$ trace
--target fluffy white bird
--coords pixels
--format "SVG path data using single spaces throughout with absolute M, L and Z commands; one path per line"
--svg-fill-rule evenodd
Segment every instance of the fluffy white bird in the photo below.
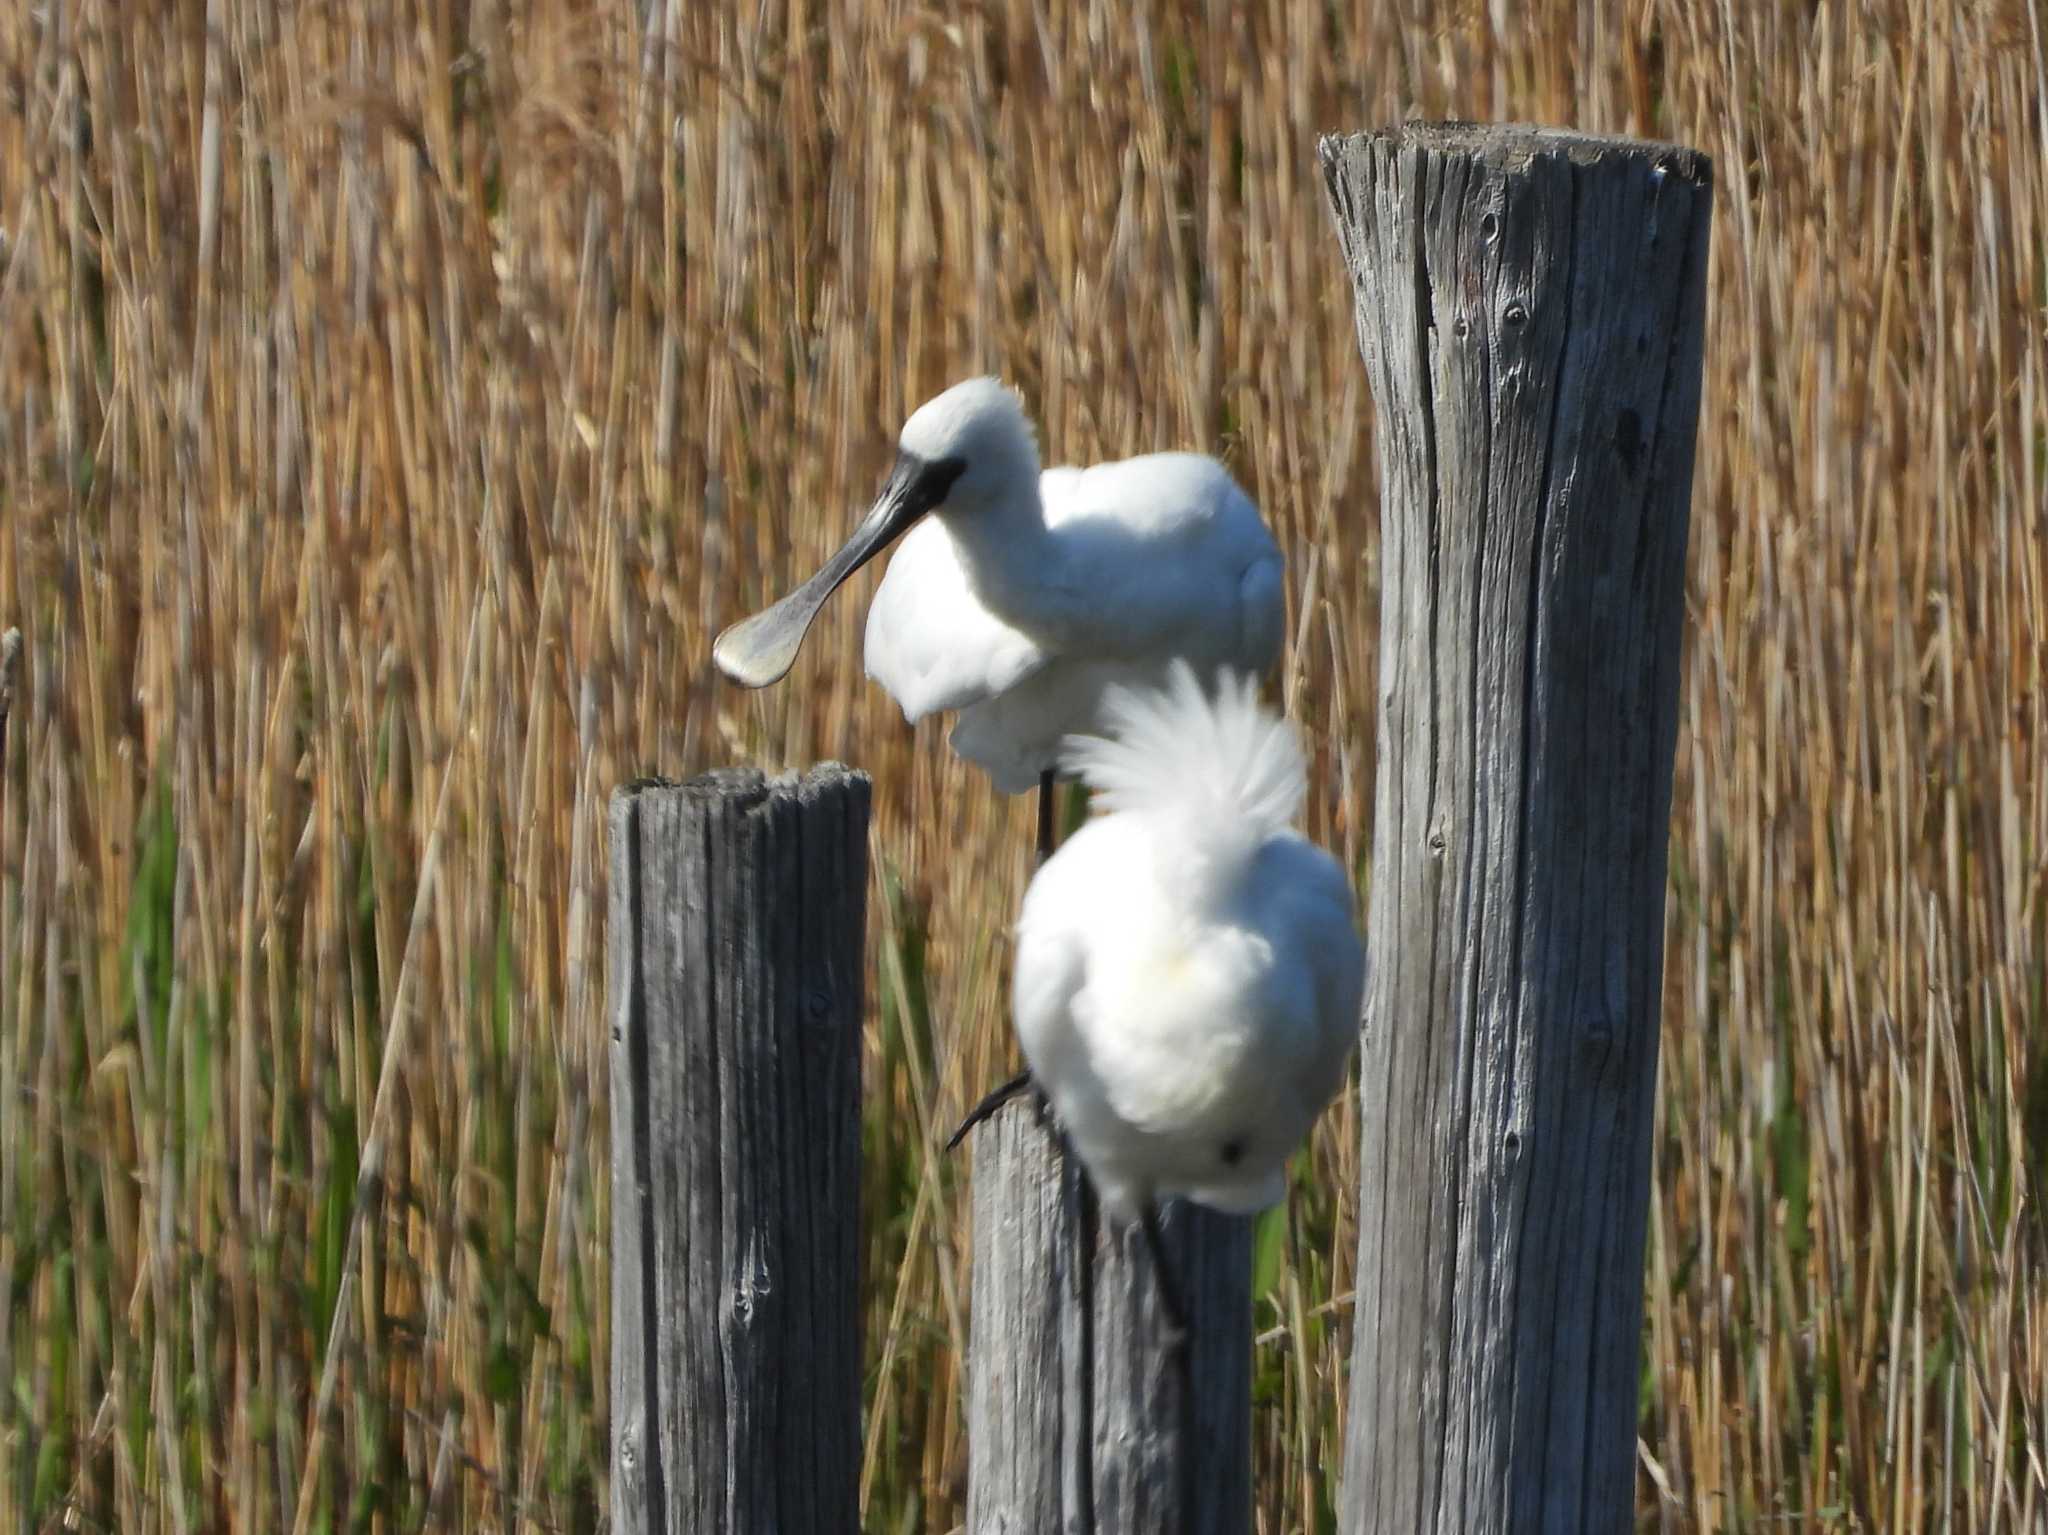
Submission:
M 1103 694 L 1115 684 L 1157 684 L 1169 660 L 1181 659 L 1207 677 L 1223 667 L 1263 675 L 1279 655 L 1284 621 L 1281 555 L 1254 506 L 1219 462 L 1195 453 L 1160 453 L 1087 468 L 1041 469 L 1034 433 L 1017 396 L 992 377 L 957 384 L 916 410 L 902 430 L 896 464 L 856 533 L 811 579 L 775 605 L 723 632 L 713 651 L 721 672 L 745 686 L 765 686 L 787 673 L 810 623 L 832 591 L 892 540 L 904 536 L 868 611 L 865 668 L 895 699 L 911 724 L 934 712 L 957 712 L 951 746 L 986 770 L 1002 793 L 1048 786 L 1064 737 L 1101 728 Z
M 1022 904 L 1013 972 L 1013 1018 L 1029 1069 L 1113 1218 L 1142 1221 L 1158 1261 L 1155 1202 L 1177 1195 L 1229 1213 L 1250 1213 L 1283 1197 L 1285 1161 L 1340 1086 L 1357 1033 L 1365 967 L 1348 880 L 1336 860 L 1291 828 L 1306 793 L 1304 761 L 1291 728 L 1259 704 L 1253 680 L 1225 672 L 1211 700 L 1186 664 L 1173 663 L 1164 689 L 1111 688 L 1104 702 L 1107 735 L 1071 742 L 1066 757 L 1106 811 L 1082 826 L 1036 874 Z M 970 1122 L 1006 1093 L 1000 1088 Z

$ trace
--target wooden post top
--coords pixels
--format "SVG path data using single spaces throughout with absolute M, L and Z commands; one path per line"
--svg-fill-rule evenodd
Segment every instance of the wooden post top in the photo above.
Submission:
M 801 774 L 791 771 L 771 776 L 755 767 L 720 767 L 681 780 L 653 774 L 623 782 L 614 789 L 612 799 L 614 810 L 623 802 L 651 792 L 680 791 L 693 799 L 736 797 L 751 801 L 776 793 L 794 792 L 805 802 L 816 795 L 851 781 L 867 782 L 868 774 L 835 761 L 826 761 Z
M 1447 121 L 1403 123 L 1361 132 L 1325 135 L 1319 142 L 1319 154 L 1326 169 L 1334 157 L 1349 148 L 1377 144 L 1448 154 L 1463 154 L 1510 169 L 1537 157 L 1562 154 L 1574 164 L 1593 164 L 1612 156 L 1647 160 L 1667 173 L 1707 189 L 1712 183 L 1712 159 L 1699 150 L 1682 145 L 1531 124 Z

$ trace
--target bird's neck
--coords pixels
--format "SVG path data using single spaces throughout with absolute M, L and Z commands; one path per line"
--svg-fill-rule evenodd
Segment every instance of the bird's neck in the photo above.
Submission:
M 1032 631 L 1056 614 L 1065 586 L 1060 547 L 1048 528 L 1035 472 L 1026 484 L 1019 484 L 1000 495 L 940 509 L 976 596 L 993 614 L 1018 627 Z

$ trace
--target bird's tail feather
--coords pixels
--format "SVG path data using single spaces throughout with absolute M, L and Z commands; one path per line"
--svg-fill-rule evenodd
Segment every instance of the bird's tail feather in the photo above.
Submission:
M 1304 759 L 1294 732 L 1284 720 L 1260 705 L 1255 678 L 1226 670 L 1218 676 L 1215 697 L 1207 696 L 1187 662 L 1174 660 L 1160 689 L 1114 687 L 1104 694 L 1102 717 L 1108 727 L 1104 735 L 1068 737 L 1062 764 L 1083 779 L 1111 813 L 1139 812 L 1177 822 L 1176 833 L 1161 845 L 1178 848 L 1185 857 L 1184 875 L 1213 887 L 1237 874 L 1270 838 L 1290 828 L 1307 792 Z

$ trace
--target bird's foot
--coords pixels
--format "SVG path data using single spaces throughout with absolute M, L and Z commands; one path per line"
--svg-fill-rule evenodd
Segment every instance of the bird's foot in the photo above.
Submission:
M 1025 1070 L 992 1090 L 968 1112 L 947 1142 L 946 1151 L 955 1150 L 974 1127 L 991 1116 L 1013 1098 L 1035 1086 L 1031 1073 Z

